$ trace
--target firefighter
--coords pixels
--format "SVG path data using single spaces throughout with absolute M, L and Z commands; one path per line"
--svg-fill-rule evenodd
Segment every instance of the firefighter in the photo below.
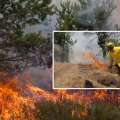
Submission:
M 106 44 L 107 52 L 108 50 L 109 62 L 109 67 L 111 70 L 114 65 L 117 69 L 120 74 L 120 46 L 113 46 L 115 45 L 111 42 L 110 42 Z

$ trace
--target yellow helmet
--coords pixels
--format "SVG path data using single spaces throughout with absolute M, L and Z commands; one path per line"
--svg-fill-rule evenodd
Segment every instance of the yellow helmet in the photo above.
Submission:
M 106 44 L 106 47 L 109 48 L 114 48 L 114 44 L 111 42 L 110 42 Z

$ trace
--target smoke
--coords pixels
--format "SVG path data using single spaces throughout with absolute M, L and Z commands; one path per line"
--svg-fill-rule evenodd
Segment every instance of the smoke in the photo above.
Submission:
M 112 16 L 111 17 L 111 21 L 115 22 L 116 24 L 120 25 L 120 11 L 119 13 L 120 9 L 120 0 L 114 0 L 114 2 L 116 6 L 116 8 L 113 12 Z
M 50 19 L 46 21 L 41 25 L 30 26 L 32 27 L 28 26 L 26 29 L 27 32 L 31 32 L 36 31 L 34 32 L 40 31 L 44 31 L 44 33 L 47 32 L 49 33 L 56 29 L 57 20 L 57 16 L 55 15 L 51 16 L 49 16 L 48 19 Z M 88 8 L 80 11 L 80 15 L 82 16 L 86 14 L 90 20 L 90 22 L 92 18 L 93 21 L 91 22 L 94 22 L 94 16 L 92 16 L 95 8 L 97 7 L 95 6 L 100 6 L 102 2 L 103 1 L 108 1 L 110 0 L 88 0 L 91 1 L 89 6 L 87 7 Z M 116 6 L 116 8 L 113 12 L 111 16 L 112 17 L 110 17 L 108 22 L 110 23 L 111 21 L 114 25 L 116 24 L 120 25 L 120 11 L 119 13 L 120 9 L 120 0 L 115 0 L 113 1 Z M 52 4 L 53 4 L 59 8 L 60 6 L 60 2 L 63 1 L 68 1 L 66 0 L 53 0 Z M 74 2 L 77 1 L 79 0 L 74 0 Z M 72 1 L 73 3 L 73 0 L 69 0 Z
M 120 16 L 119 18 L 120 12 L 119 14 L 120 8 L 120 1 L 118 0 L 113 0 L 115 1 L 109 0 L 88 0 L 88 4 L 86 8 L 85 6 L 85 9 L 81 9 L 79 15 L 77 13 L 77 18 L 84 24 L 92 24 L 94 25 L 96 21 L 94 12 L 96 12 L 96 8 L 102 8 L 102 7 L 108 11 L 113 9 L 113 7 L 115 8 L 112 12 L 111 16 L 109 17 L 107 23 L 106 21 L 106 26 L 104 23 L 104 26 L 100 29 L 106 29 L 104 30 L 108 29 L 108 30 L 112 29 L 116 29 L 116 24 L 120 25 Z M 63 1 L 63 0 L 53 0 L 56 6 L 59 8 L 60 4 L 61 1 Z M 73 0 L 69 0 L 69 1 L 73 2 L 73 1 Z M 75 2 L 78 2 L 78 0 L 77 0 L 74 1 Z M 63 2 L 67 1 L 67 0 L 64 0 L 65 1 Z
M 52 67 L 51 69 L 45 68 L 47 69 L 44 69 L 38 66 L 39 67 L 31 67 L 29 70 L 31 77 L 31 81 L 33 85 L 43 89 L 45 90 L 49 90 L 48 91 L 52 89 Z
M 19 82 L 19 87 L 20 85 L 23 86 L 27 86 L 25 85 L 30 84 L 37 87 L 47 91 L 51 91 L 52 87 L 52 68 L 45 68 L 38 66 L 36 67 L 34 67 L 26 68 L 25 71 L 17 74 L 15 80 L 18 80 Z M 8 79 L 7 81 L 9 81 Z
M 96 33 L 89 33 L 79 32 L 75 32 L 72 36 L 73 41 L 76 41 L 76 43 L 71 47 L 69 55 L 69 59 L 70 63 L 80 63 L 85 64 L 90 62 L 88 60 L 84 58 L 84 54 L 87 52 L 90 52 L 94 55 L 96 59 L 103 60 L 101 48 L 98 46 L 97 41 L 98 39 Z

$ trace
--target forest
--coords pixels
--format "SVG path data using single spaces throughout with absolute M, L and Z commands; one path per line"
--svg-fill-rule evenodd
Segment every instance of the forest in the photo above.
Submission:
M 61 91 L 52 89 L 52 54 L 52 31 L 55 30 L 110 30 L 112 29 L 119 30 L 119 24 L 108 22 L 111 15 L 116 8 L 112 0 L 105 0 L 99 3 L 95 3 L 95 7 L 91 11 L 90 13 L 85 11 L 88 11 L 92 4 L 92 0 L 77 0 L 78 3 L 74 3 L 68 0 L 60 2 L 60 6 L 56 5 L 56 1 L 50 0 L 0 0 L 0 119 L 3 120 L 64 120 L 68 119 L 73 120 L 85 120 L 89 118 L 91 120 L 106 119 L 104 120 L 115 119 L 119 119 L 119 95 L 119 91 L 87 91 L 84 93 L 86 91 Z M 44 74 L 44 76 L 48 76 L 48 78 L 40 77 L 39 74 Z M 51 21 L 55 22 L 55 25 L 51 24 Z M 111 117 L 108 115 L 108 111 L 110 111 Z M 97 113 L 101 113 L 99 118 Z M 38 86 L 44 84 L 42 87 Z M 40 26 L 38 30 L 37 29 L 38 26 Z M 44 30 L 45 27 L 48 30 Z M 39 80 L 36 79 L 38 76 Z M 47 85 L 47 90 L 45 89 Z M 41 70 L 43 73 L 40 73 Z M 77 98 L 77 102 L 75 98 Z M 102 45 L 101 43 L 98 44 Z M 104 46 L 103 49 L 104 52 Z

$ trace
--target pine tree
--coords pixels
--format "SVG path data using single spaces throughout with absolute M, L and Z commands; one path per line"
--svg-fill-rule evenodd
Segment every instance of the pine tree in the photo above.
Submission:
M 70 47 L 70 46 L 74 44 L 73 40 L 71 38 L 71 33 L 63 32 L 55 32 L 54 35 L 54 40 L 55 46 L 56 44 L 60 46 L 62 50 L 61 51 L 62 53 L 60 55 L 60 62 L 68 62 L 68 55 Z M 58 53 L 57 54 L 55 50 L 56 55 L 55 53 L 55 59 L 56 57 Z
M 84 0 L 78 0 L 78 2 L 72 2 L 68 0 L 63 2 L 62 3 L 61 1 L 59 9 L 57 6 L 56 11 L 56 13 L 58 16 L 57 22 L 58 20 L 57 29 L 60 30 L 102 30 L 106 29 L 106 30 L 110 29 L 111 24 L 112 23 L 108 24 L 108 20 L 111 15 L 112 12 L 115 8 L 115 4 L 114 6 L 113 1 L 109 0 L 99 1 L 94 1 L 94 3 L 90 0 L 82 1 Z
M 48 40 L 45 38 L 39 33 L 26 33 L 25 30 L 27 26 L 31 26 L 33 25 L 40 24 L 46 19 L 48 15 L 52 15 L 53 12 L 52 11 L 53 6 L 51 4 L 52 0 L 9 0 L 0 0 L 0 65 L 3 65 L 2 67 L 12 62 L 13 64 L 13 61 L 17 61 L 18 62 L 20 60 L 24 61 L 29 55 L 30 53 L 35 54 L 35 51 L 42 50 L 46 45 Z M 51 44 L 49 44 L 47 48 L 49 48 Z

